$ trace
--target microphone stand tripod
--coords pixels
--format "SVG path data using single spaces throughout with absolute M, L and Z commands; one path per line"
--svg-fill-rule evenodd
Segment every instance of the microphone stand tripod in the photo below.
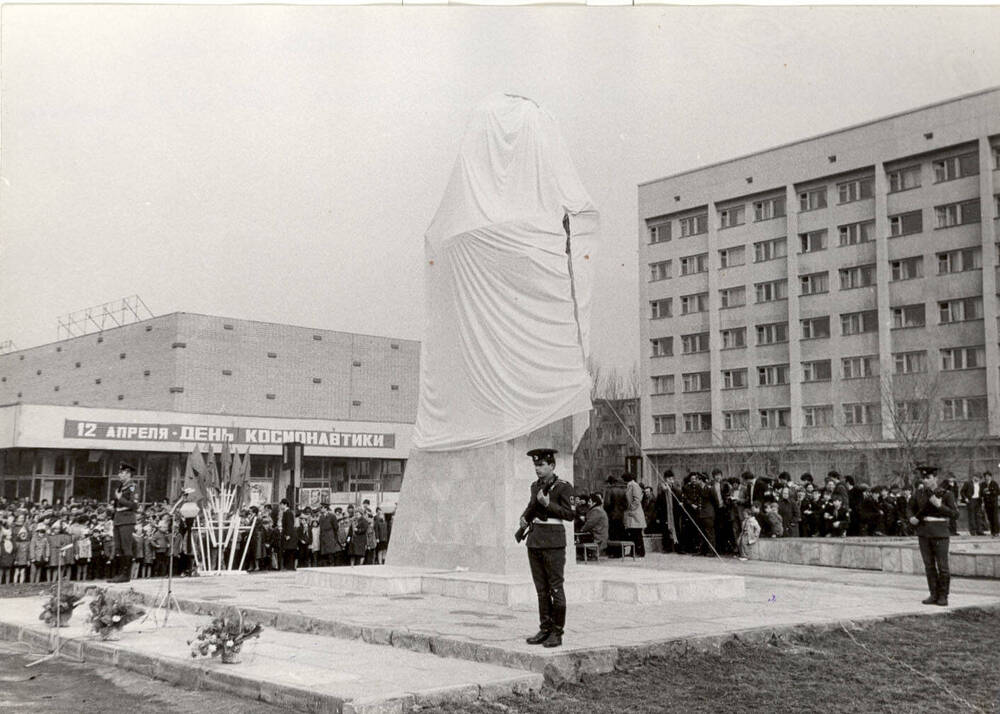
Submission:
M 57 554 L 56 606 L 55 606 L 53 630 L 53 651 L 37 660 L 25 665 L 26 668 L 31 667 L 46 661 L 60 657 L 60 651 L 61 639 L 59 631 L 60 624 L 62 617 L 61 607 L 62 560 L 63 552 L 73 547 L 73 544 L 68 544 L 58 549 Z M 68 614 L 71 615 L 72 611 Z
M 167 590 L 158 601 L 155 607 L 143 618 L 143 622 L 151 616 L 155 617 L 153 622 L 159 627 L 166 627 L 171 608 L 176 610 L 179 615 L 181 611 L 178 601 L 172 592 L 172 586 L 176 522 L 175 513 L 180 504 L 185 501 L 188 493 L 183 493 L 171 508 L 168 513 L 170 520 L 168 546 L 168 569 Z M 156 611 L 163 611 L 163 622 L 161 626 L 155 615 Z

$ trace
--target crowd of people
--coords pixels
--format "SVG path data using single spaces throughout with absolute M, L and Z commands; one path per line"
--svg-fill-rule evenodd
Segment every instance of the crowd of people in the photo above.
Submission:
M 796 483 L 787 471 L 774 478 L 760 477 L 749 471 L 726 478 L 718 467 L 709 473 L 691 471 L 682 479 L 666 469 L 658 494 L 649 484 L 640 488 L 642 530 L 635 532 L 635 478 L 630 474 L 609 478 L 603 493 L 578 494 L 576 532 L 591 534 L 604 550 L 609 541 L 633 541 L 636 556 L 643 556 L 642 536 L 649 533 L 662 534 L 664 551 L 711 556 L 718 554 L 752 558 L 759 538 L 875 536 L 907 536 L 915 534 L 906 510 L 916 484 L 902 482 L 887 486 L 859 483 L 851 476 L 832 471 L 818 484 L 811 473 L 803 473 Z M 974 474 L 962 484 L 950 472 L 940 484 L 968 509 L 970 534 L 1000 536 L 1000 486 L 989 471 Z M 957 534 L 957 517 L 949 522 L 951 534 Z
M 53 582 L 59 568 L 65 580 L 103 580 L 114 574 L 113 507 L 104 502 L 72 499 L 63 504 L 0 499 L 0 584 Z M 373 509 L 367 499 L 360 506 L 332 507 L 327 503 L 315 508 L 292 509 L 284 499 L 280 504 L 247 507 L 240 512 L 241 522 L 248 525 L 256 519 L 243 568 L 249 571 L 292 570 L 299 566 L 372 564 L 383 563 L 391 529 L 380 507 Z M 169 502 L 140 505 L 133 534 L 134 550 L 129 578 L 161 577 L 167 575 L 173 537 L 173 572 L 184 577 L 197 573 L 191 544 L 192 521 L 170 513 Z

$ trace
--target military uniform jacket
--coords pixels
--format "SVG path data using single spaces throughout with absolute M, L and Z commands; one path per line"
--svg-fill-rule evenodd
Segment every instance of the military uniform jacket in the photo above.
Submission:
M 556 477 L 548 492 L 550 501 L 548 506 L 542 506 L 537 500 L 537 495 L 542 483 L 537 479 L 531 484 L 530 501 L 521 516 L 532 526 L 527 538 L 527 548 L 566 548 L 566 535 L 561 521 L 572 521 L 576 515 L 572 503 L 573 488 L 571 484 Z M 532 522 L 536 520 L 546 522 L 545 526 Z
M 916 517 L 920 521 L 915 527 L 916 536 L 934 538 L 950 536 L 949 525 L 949 519 L 959 516 L 954 496 L 948 489 L 938 489 L 937 493 L 941 493 L 941 506 L 935 506 L 930 502 L 930 498 L 933 493 L 925 488 L 920 488 L 914 492 L 908 504 L 908 517 Z M 927 517 L 942 519 L 927 521 Z
M 117 526 L 133 524 L 137 523 L 137 504 L 134 498 L 134 490 L 130 488 L 121 491 L 121 496 L 112 500 L 115 510 L 113 521 L 113 525 Z

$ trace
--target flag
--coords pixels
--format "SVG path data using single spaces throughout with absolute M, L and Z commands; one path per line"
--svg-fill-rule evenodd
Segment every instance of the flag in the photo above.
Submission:
M 205 473 L 206 483 L 208 487 L 218 489 L 220 485 L 218 472 L 214 453 L 211 442 L 210 444 L 209 442 L 206 463 L 207 468 Z
M 205 469 L 205 465 L 199 447 L 196 445 L 193 450 L 188 456 L 186 462 L 184 480 L 184 488 L 191 488 L 193 491 L 189 498 L 200 505 L 207 499 L 207 494 L 203 476 Z

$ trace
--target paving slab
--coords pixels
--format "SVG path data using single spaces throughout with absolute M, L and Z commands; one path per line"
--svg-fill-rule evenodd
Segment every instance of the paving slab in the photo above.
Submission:
M 660 554 L 602 565 L 635 582 L 660 580 L 664 572 L 740 575 L 745 585 L 742 596 L 717 600 L 662 602 L 570 602 L 564 647 L 550 650 L 525 644 L 524 637 L 538 629 L 534 612 L 486 601 L 466 600 L 430 593 L 377 594 L 349 592 L 302 584 L 295 573 L 268 573 L 251 576 L 183 578 L 174 581 L 173 591 L 186 611 L 206 614 L 219 611 L 226 605 L 238 606 L 270 626 L 284 631 L 358 640 L 381 647 L 410 650 L 449 659 L 482 662 L 544 674 L 553 684 L 580 676 L 585 672 L 611 671 L 619 658 L 645 657 L 674 642 L 693 647 L 697 643 L 718 644 L 726 637 L 785 633 L 797 627 L 829 627 L 848 622 L 911 614 L 926 615 L 941 614 L 949 609 L 920 605 L 927 585 L 923 577 L 901 573 Z M 955 578 L 952 583 L 951 607 L 1000 606 L 1000 587 L 995 581 Z M 150 602 L 157 602 L 165 587 L 164 581 L 147 579 L 128 584 Z
M 453 660 L 396 648 L 368 644 L 358 639 L 343 639 L 266 629 L 259 639 L 248 640 L 241 652 L 242 663 L 228 666 L 216 658 L 191 658 L 188 642 L 198 626 L 208 623 L 208 616 L 172 613 L 165 627 L 157 627 L 153 621 L 129 623 L 118 642 L 101 642 L 85 623 L 88 601 L 83 601 L 67 627 L 59 629 L 62 653 L 78 658 L 114 665 L 187 687 L 216 689 L 240 696 L 276 703 L 303 712 L 402 712 L 414 704 L 438 704 L 448 701 L 458 702 L 540 689 L 543 681 L 542 675 L 475 661 Z M 52 630 L 38 619 L 44 597 L 0 599 L 1 635 L 50 647 Z

